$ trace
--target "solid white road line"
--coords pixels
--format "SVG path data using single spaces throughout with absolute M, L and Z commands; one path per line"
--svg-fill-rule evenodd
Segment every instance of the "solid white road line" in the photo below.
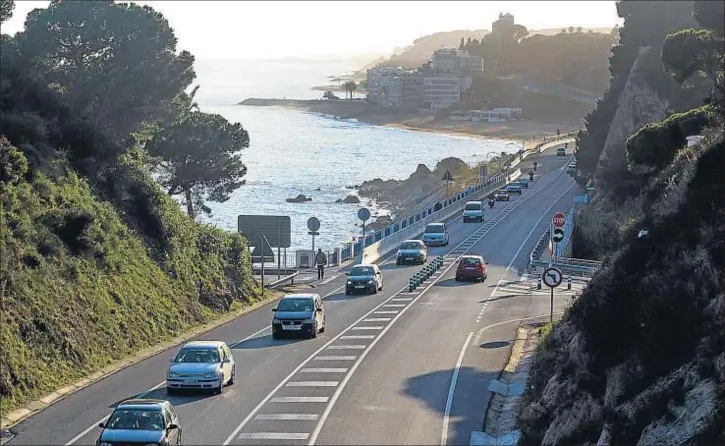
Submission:
M 357 356 L 318 356 L 313 359 L 318 360 L 339 361 L 353 360 L 357 359 Z
M 327 403 L 330 397 L 277 397 L 270 399 L 270 403 Z
M 304 373 L 343 373 L 347 372 L 348 368 L 304 368 L 299 372 Z
M 403 308 L 407 305 L 405 304 L 387 304 L 383 306 L 385 307 L 398 308 Z
M 288 414 L 261 414 L 257 415 L 254 419 L 258 421 L 300 421 L 317 420 L 320 416 L 316 414 L 298 414 L 290 413 Z
M 380 330 L 384 327 L 382 326 L 361 326 L 357 327 L 353 327 L 352 330 Z
M 288 433 L 266 432 L 260 432 L 256 433 L 243 433 L 238 436 L 239 439 L 244 440 L 246 439 L 251 440 L 305 440 L 309 437 L 309 433 Z
M 391 300 L 394 302 L 408 302 L 413 300 L 413 298 L 395 298 Z
M 367 347 L 364 345 L 334 345 L 336 346 L 331 346 L 327 347 L 327 349 L 334 350 L 342 350 L 346 349 L 359 350 L 363 350 Z
M 367 319 L 366 319 L 362 322 L 387 322 L 391 320 L 393 318 L 369 318 Z
M 372 339 L 376 336 L 372 335 L 348 335 L 340 337 L 340 339 L 352 340 L 371 339 Z
M 447 443 L 450 415 L 458 377 L 465 353 L 475 332 L 470 332 L 468 335 L 460 352 L 454 369 L 446 403 L 444 414 L 440 445 L 445 446 Z
M 391 310 L 389 311 L 375 311 L 375 314 L 396 314 L 400 312 L 396 310 Z
M 286 387 L 335 387 L 340 383 L 337 381 L 291 381 L 286 383 Z

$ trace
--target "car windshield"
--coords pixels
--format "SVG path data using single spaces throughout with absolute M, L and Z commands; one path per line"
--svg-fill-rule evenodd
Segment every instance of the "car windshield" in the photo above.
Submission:
M 299 312 L 309 312 L 313 311 L 314 307 L 313 298 L 285 298 L 280 301 L 276 311 Z
M 183 348 L 178 354 L 174 362 L 179 363 L 216 363 L 220 362 L 220 358 L 216 348 Z
M 374 271 L 372 267 L 369 267 L 358 266 L 351 268 L 349 276 L 370 276 L 374 275 Z
M 506 190 L 500 190 L 495 193 L 499 194 L 505 194 L 506 192 Z
M 414 242 L 405 242 L 401 244 L 400 249 L 403 250 L 416 250 L 420 249 L 420 245 L 418 243 Z
M 133 409 L 120 409 L 114 411 L 105 427 L 111 429 L 151 430 L 157 431 L 165 429 L 164 419 L 161 412 L 157 411 Z
M 480 259 L 476 258 L 465 258 L 461 260 L 461 263 L 468 266 L 473 266 L 481 264 L 481 263 Z
M 481 210 L 481 206 L 482 207 L 480 203 L 467 203 L 465 206 L 465 210 Z
M 428 225 L 425 230 L 425 233 L 430 234 L 436 234 L 443 233 L 444 231 L 443 225 L 437 224 L 433 224 L 435 225 Z

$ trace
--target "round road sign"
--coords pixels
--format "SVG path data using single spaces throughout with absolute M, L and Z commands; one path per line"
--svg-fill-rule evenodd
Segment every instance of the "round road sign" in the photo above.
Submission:
M 359 209 L 357 214 L 358 218 L 362 221 L 366 221 L 370 218 L 371 214 L 369 210 L 368 209 L 363 207 Z
M 555 227 L 560 228 L 564 226 L 566 221 L 566 215 L 562 212 L 559 212 L 555 213 L 552 219 L 552 223 Z
M 564 238 L 564 230 L 561 228 L 556 227 L 558 228 L 554 228 L 552 235 L 552 240 L 556 243 L 560 243 Z
M 563 277 L 561 270 L 553 267 L 549 267 L 543 272 L 542 279 L 545 284 L 550 288 L 554 288 L 558 286 L 562 283 Z
M 307 226 L 309 231 L 314 232 L 318 231 L 320 227 L 320 223 L 319 219 L 315 217 L 310 217 L 307 222 Z

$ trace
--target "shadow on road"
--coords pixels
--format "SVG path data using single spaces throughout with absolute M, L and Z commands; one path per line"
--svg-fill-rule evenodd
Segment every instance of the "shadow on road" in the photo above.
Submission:
M 178 406 L 191 403 L 214 396 L 211 391 L 191 390 L 186 390 L 176 394 L 170 395 L 166 394 L 166 387 L 164 386 L 145 395 L 142 399 L 148 399 L 167 400 L 175 406 Z M 115 402 L 107 407 L 114 410 L 118 405 L 127 400 L 136 398 L 138 396 L 134 395 Z
M 480 345 L 479 347 L 485 349 L 494 349 L 506 347 L 510 345 L 512 341 L 508 340 L 509 341 L 494 341 L 485 343 Z
M 521 296 L 525 296 L 525 294 L 508 294 L 506 295 L 497 296 L 495 297 L 486 299 L 479 301 L 479 303 L 483 303 L 496 301 L 501 300 L 518 297 Z
M 446 288 L 455 287 L 462 287 L 480 284 L 481 283 L 472 280 L 468 281 L 456 281 L 452 277 L 451 279 L 447 279 L 436 283 L 435 286 L 438 287 L 448 287 Z
M 469 367 L 461 367 L 459 371 L 456 388 L 450 413 L 450 423 L 447 444 L 461 445 L 469 443 L 471 430 L 481 430 L 485 413 L 490 397 L 488 387 L 491 380 L 498 378 L 498 373 L 489 373 Z M 404 394 L 425 402 L 428 407 L 440 414 L 441 418 L 444 416 L 447 398 L 454 371 L 453 369 L 447 369 L 409 378 L 406 383 Z
M 329 296 L 324 299 L 324 302 L 331 302 L 346 301 L 353 300 L 366 297 L 374 295 L 372 293 L 368 294 L 364 293 L 358 293 L 347 295 L 343 292 Z
M 264 336 L 251 339 L 236 345 L 231 350 L 253 350 L 269 348 L 276 348 L 306 340 L 307 338 L 300 334 L 295 337 L 291 335 L 287 338 L 273 340 L 270 334 Z

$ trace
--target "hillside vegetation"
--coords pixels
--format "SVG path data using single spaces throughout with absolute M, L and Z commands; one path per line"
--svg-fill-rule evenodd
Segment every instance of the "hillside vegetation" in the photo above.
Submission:
M 725 90 L 723 46 L 725 15 L 722 2 L 645 2 L 624 0 L 617 4 L 619 15 L 625 19 L 620 43 L 611 58 L 612 84 L 599 106 L 588 118 L 586 132 L 581 135 L 576 159 L 594 180 L 595 197 L 577 218 L 576 250 L 604 260 L 603 267 L 537 350 L 520 415 L 521 445 L 630 444 L 725 444 L 725 201 Z M 702 134 L 702 144 L 687 147 L 685 136 Z M 622 142 L 621 126 L 634 129 Z M 643 123 L 654 114 L 664 115 L 663 119 Z M 704 101 L 700 92 L 705 88 L 711 90 Z
M 14 37 L 2 35 L 0 69 L 0 302 L 2 308 L 0 372 L 0 410 L 3 414 L 22 403 L 62 387 L 138 350 L 175 337 L 184 330 L 259 299 L 253 281 L 247 242 L 243 237 L 195 221 L 190 215 L 204 211 L 204 200 L 223 201 L 242 181 L 245 170 L 237 153 L 249 143 L 242 126 L 196 110 L 185 91 L 194 80 L 193 55 L 176 51 L 176 40 L 166 20 L 151 8 L 109 2 L 59 2 L 29 13 L 25 30 Z M 13 1 L 1 0 L 2 22 L 8 19 L 13 9 Z M 174 187 L 161 188 L 151 172 L 163 173 L 161 180 Z M 185 213 L 171 194 L 188 198 Z M 157 141 L 174 139 L 178 151 Z M 201 137 L 217 142 L 213 148 L 200 144 Z M 130 27 L 140 31 L 129 36 Z

